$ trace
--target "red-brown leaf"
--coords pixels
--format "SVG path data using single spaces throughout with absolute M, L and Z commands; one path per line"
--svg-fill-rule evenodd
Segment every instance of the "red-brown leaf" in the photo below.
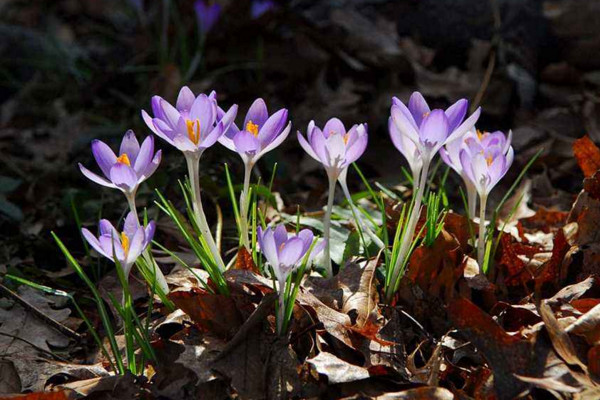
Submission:
M 577 140 L 573 143 L 573 149 L 575 157 L 579 166 L 583 172 L 585 177 L 590 177 L 595 174 L 598 169 L 600 169 L 600 150 L 587 135 Z

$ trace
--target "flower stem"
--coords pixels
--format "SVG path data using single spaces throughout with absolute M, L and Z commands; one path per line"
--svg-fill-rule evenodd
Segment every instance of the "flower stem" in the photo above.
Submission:
M 329 184 L 328 200 L 327 205 L 326 211 L 324 219 L 324 237 L 326 241 L 325 248 L 325 265 L 326 273 L 329 278 L 333 276 L 332 262 L 330 254 L 330 233 L 331 217 L 334 199 L 336 183 L 337 178 L 331 175 L 333 174 L 328 174 Z
M 214 240 L 204 213 L 201 198 L 199 180 L 199 155 L 186 155 L 186 160 L 188 169 L 188 173 L 192 190 L 192 198 L 193 208 L 197 223 L 201 233 L 207 244 L 215 262 L 221 271 L 225 271 L 225 266 L 222 258 Z
M 397 283 L 401 275 L 404 263 L 412 244 L 415 230 L 420 214 L 421 206 L 428 175 L 429 166 L 429 162 L 425 162 L 421 171 L 421 175 L 418 181 L 418 185 L 416 188 L 416 193 L 412 209 L 406 227 L 402 236 L 399 252 L 392 270 L 392 278 L 386 290 L 386 295 L 388 302 L 391 301 L 396 289 Z M 417 179 L 414 180 L 416 183 Z
M 249 194 L 249 190 L 251 173 L 253 167 L 253 163 L 246 163 L 245 168 L 243 188 L 240 199 L 240 232 L 241 242 L 249 251 L 248 228 L 249 224 L 248 223 L 249 202 L 250 202 Z
M 485 233 L 486 229 L 485 224 L 485 215 L 487 199 L 487 195 L 480 195 L 480 203 L 479 226 L 478 249 L 478 261 L 481 271 L 484 267 L 485 255 L 485 246 L 486 242 L 485 237 Z
M 277 327 L 277 331 L 278 335 L 283 335 L 282 329 L 283 330 L 285 314 L 285 286 L 286 280 L 278 279 L 279 286 L 278 291 L 279 296 L 278 297 L 278 309 L 276 321 Z
M 338 179 L 340 185 L 345 196 L 356 219 L 356 222 L 360 227 L 371 239 L 379 248 L 383 248 L 384 244 L 382 240 L 376 235 L 364 221 L 362 218 L 361 213 L 355 205 L 349 192 L 347 184 L 345 179 Z
M 477 197 L 477 193 L 475 187 L 470 182 L 466 181 L 465 182 L 465 183 L 467 191 L 467 198 L 469 215 L 471 219 L 475 218 L 476 212 Z

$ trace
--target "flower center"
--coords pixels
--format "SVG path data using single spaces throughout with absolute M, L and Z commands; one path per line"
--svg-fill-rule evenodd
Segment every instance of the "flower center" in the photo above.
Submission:
M 482 141 L 480 140 L 488 134 L 488 132 L 479 130 L 478 128 L 476 131 L 476 132 L 479 140 Z
M 121 245 L 124 252 L 125 256 L 127 256 L 129 251 L 130 243 L 128 236 L 124 233 L 126 232 L 122 232 L 121 235 Z
M 254 124 L 251 120 L 249 120 L 246 125 L 245 129 L 256 137 L 257 137 L 259 132 L 259 128 L 258 124 Z
M 128 165 L 126 166 L 131 166 L 131 163 L 127 154 L 126 153 L 122 153 L 117 159 L 117 162 L 123 164 Z
M 487 165 L 490 166 L 493 162 L 493 158 L 492 156 L 488 156 L 486 159 Z
M 345 145 L 347 145 L 349 140 L 349 134 L 347 133 L 346 132 L 343 136 L 343 140 Z
M 200 139 L 200 122 L 198 118 L 194 121 L 187 119 L 186 120 L 186 125 L 189 139 L 195 144 L 197 145 Z

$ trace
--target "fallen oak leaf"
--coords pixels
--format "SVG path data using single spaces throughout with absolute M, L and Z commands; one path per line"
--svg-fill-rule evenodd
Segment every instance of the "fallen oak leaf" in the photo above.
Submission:
M 259 275 L 259 271 L 252 258 L 252 255 L 248 251 L 245 246 L 240 246 L 237 255 L 234 268 L 238 270 L 248 270 L 253 272 Z
M 586 135 L 578 139 L 573 144 L 573 151 L 578 164 L 584 174 L 585 177 L 591 177 L 600 167 L 600 150 L 590 138 Z
M 544 322 L 546 330 L 550 337 L 554 348 L 560 357 L 567 363 L 571 365 L 578 365 L 585 371 L 587 368 L 583 362 L 577 357 L 575 348 L 567 332 L 563 330 L 557 319 L 555 317 L 549 305 L 545 301 L 541 301 L 538 307 L 538 311 Z
M 565 329 L 566 332 L 585 336 L 589 343 L 592 344 L 600 342 L 600 304 L 598 304 L 580 317 Z
M 170 292 L 168 298 L 179 308 L 183 311 L 202 329 L 212 332 L 221 337 L 232 337 L 242 324 L 243 320 L 237 305 L 232 296 L 228 296 L 211 293 L 203 289 L 197 288 L 193 288 L 187 292 L 182 290 Z
M 341 359 L 330 353 L 322 351 L 316 356 L 306 361 L 308 363 L 312 365 L 318 373 L 327 377 L 329 384 L 335 384 L 352 382 L 367 379 L 371 376 L 368 369 L 360 366 L 355 365 Z

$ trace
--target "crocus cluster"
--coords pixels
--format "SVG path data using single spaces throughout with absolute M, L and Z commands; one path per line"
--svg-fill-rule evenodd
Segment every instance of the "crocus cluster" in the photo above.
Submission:
M 83 236 L 98 253 L 113 261 L 117 260 L 123 269 L 127 278 L 132 267 L 140 255 L 145 254 L 148 264 L 152 266 L 151 276 L 158 282 L 158 287 L 165 295 L 169 290 L 164 277 L 162 273 L 146 250 L 154 233 L 154 222 L 150 222 L 146 227 L 141 226 L 137 213 L 135 198 L 139 185 L 151 176 L 157 169 L 161 159 L 161 151 L 154 152 L 154 140 L 151 136 L 146 138 L 140 145 L 133 131 L 128 130 L 122 139 L 118 155 L 105 143 L 96 139 L 92 143 L 92 153 L 104 177 L 91 171 L 79 164 L 80 171 L 92 181 L 103 186 L 121 190 L 127 199 L 130 211 L 126 218 L 123 232 L 119 234 L 110 222 L 102 219 L 99 224 L 100 235 L 97 239 L 88 229 L 82 228 Z
M 288 277 L 304 262 L 308 264 L 314 256 L 321 252 L 326 242 L 322 241 L 313 246 L 314 238 L 313 232 L 308 229 L 304 229 L 295 234 L 288 233 L 284 225 L 281 224 L 275 227 L 263 229 L 258 227 L 257 237 L 260 248 L 268 263 L 271 267 L 278 284 L 274 289 L 278 292 L 277 325 L 277 332 L 282 335 L 285 331 L 284 327 L 287 322 L 285 318 L 286 309 L 294 302 L 294 298 L 285 296 L 292 292 L 287 286 L 293 283 L 288 281 Z

